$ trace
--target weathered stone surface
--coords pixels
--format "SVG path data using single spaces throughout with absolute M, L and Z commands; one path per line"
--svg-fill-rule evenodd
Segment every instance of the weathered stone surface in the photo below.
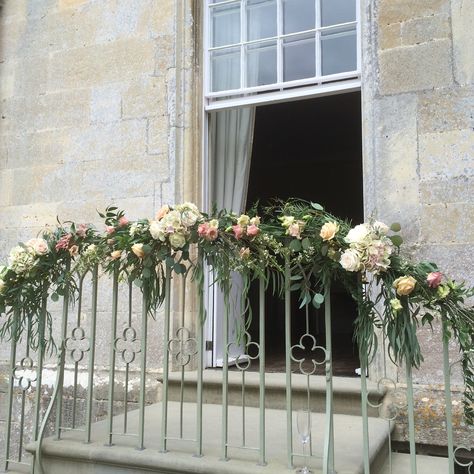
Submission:
M 452 0 L 452 30 L 453 38 L 454 66 L 456 81 L 461 84 L 472 84 L 474 81 L 474 50 L 472 46 L 474 43 L 474 3 L 468 0 Z
M 466 130 L 455 130 L 443 132 L 419 134 L 419 151 L 420 173 L 424 180 L 428 180 L 442 178 L 455 178 L 463 176 L 474 176 L 474 129 L 468 129 Z
M 419 96 L 419 129 L 420 133 L 452 130 L 460 130 L 474 128 L 474 87 L 456 87 L 454 88 L 445 88 L 437 90 L 425 92 Z
M 421 213 L 421 242 L 436 243 L 454 243 L 459 244 L 472 242 L 472 237 L 474 234 L 474 203 L 448 203 L 444 204 L 433 204 L 422 206 Z
M 402 45 L 411 45 L 426 42 L 436 39 L 450 38 L 449 37 L 451 31 L 449 15 L 436 15 L 410 20 L 403 23 L 402 28 Z
M 147 72 L 152 73 L 154 69 L 154 45 L 152 41 L 147 39 L 128 38 L 117 41 L 81 48 L 72 49 L 55 53 L 51 57 L 51 68 L 49 85 L 49 91 L 61 88 L 77 88 L 103 84 L 121 80 L 129 80 L 137 76 L 137 72 Z
M 416 2 L 409 0 L 380 0 L 379 5 L 379 12 L 378 21 L 384 24 L 388 24 L 431 15 L 438 13 L 443 13 L 449 11 L 449 0 L 417 0 Z
M 379 24 L 379 48 L 383 50 L 397 47 L 402 45 L 402 41 L 401 34 L 401 23 L 395 23 L 391 24 Z
M 156 154 L 167 153 L 168 149 L 168 124 L 166 119 L 162 117 L 157 117 L 149 120 L 148 129 L 148 135 L 147 148 L 149 154 Z
M 438 40 L 418 45 L 395 48 L 389 50 L 381 51 L 379 57 L 380 81 L 379 89 L 381 94 L 394 94 L 450 86 L 453 81 L 451 65 L 451 44 L 449 40 Z
M 122 98 L 122 112 L 123 118 L 134 118 L 160 116 L 164 116 L 167 111 L 167 88 L 164 76 L 154 77 L 148 75 L 130 83 L 128 87 L 124 90 Z
M 420 196 L 421 202 L 428 204 L 470 202 L 474 202 L 474 177 L 462 176 L 454 178 L 448 178 L 435 180 L 423 181 L 420 184 Z
M 110 84 L 100 87 L 92 89 L 91 98 L 91 103 L 90 107 L 91 111 L 91 122 L 108 123 L 120 120 L 122 113 L 121 90 L 123 85 L 119 84 Z
M 374 164 L 375 181 L 377 185 L 377 190 L 383 189 L 383 193 L 378 191 L 374 208 L 368 212 L 375 212 L 379 218 L 388 222 L 400 222 L 404 230 L 404 235 L 408 242 L 416 242 L 418 235 L 417 221 L 418 217 L 418 198 L 417 129 L 416 120 L 417 98 L 412 94 L 395 96 L 379 99 L 376 104 L 376 121 L 378 125 L 375 140 L 375 145 L 377 149 L 376 164 Z

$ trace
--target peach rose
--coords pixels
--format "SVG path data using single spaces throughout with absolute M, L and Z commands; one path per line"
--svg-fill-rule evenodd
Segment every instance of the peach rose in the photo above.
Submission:
M 78 255 L 79 251 L 79 247 L 77 245 L 73 245 L 69 248 L 69 252 L 72 257 L 74 257 Z
M 170 210 L 169 206 L 167 205 L 163 205 L 159 210 L 156 215 L 156 220 L 161 220 Z
M 324 241 L 328 241 L 333 239 L 340 228 L 336 222 L 326 222 L 322 227 L 320 232 L 320 236 Z
M 118 250 L 112 251 L 110 255 L 112 260 L 115 260 L 120 259 L 121 255 L 122 255 L 122 251 Z
M 405 276 L 397 278 L 394 282 L 392 286 L 396 289 L 397 294 L 401 296 L 406 296 L 412 293 L 414 289 L 416 284 L 416 280 L 411 276 Z
M 105 228 L 107 234 L 109 234 L 109 235 L 114 233 L 115 231 L 115 227 L 113 226 L 108 226 L 108 224 Z
M 132 252 L 133 252 L 137 257 L 142 258 L 145 256 L 145 253 L 143 249 L 143 244 L 137 243 L 131 247 Z
M 244 229 L 239 225 L 238 224 L 231 227 L 234 233 L 235 238 L 238 240 L 242 237 L 244 233 Z
M 209 228 L 206 235 L 206 239 L 210 241 L 213 241 L 217 239 L 218 235 L 218 229 L 215 227 L 209 227 Z

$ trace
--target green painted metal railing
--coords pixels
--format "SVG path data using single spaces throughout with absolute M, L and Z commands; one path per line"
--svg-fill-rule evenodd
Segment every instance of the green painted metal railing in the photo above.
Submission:
M 109 380 L 116 381 L 119 366 L 124 378 L 122 399 L 118 401 L 115 382 L 108 386 L 106 445 L 120 444 L 120 436 L 135 436 L 137 449 L 157 449 L 164 453 L 169 450 L 168 441 L 194 443 L 195 456 L 206 455 L 203 428 L 203 390 L 205 309 L 202 300 L 198 306 L 198 316 L 191 327 L 186 326 L 186 297 L 189 286 L 189 270 L 180 276 L 173 275 L 169 267 L 165 276 L 165 303 L 158 320 L 163 326 L 163 359 L 162 412 L 159 447 L 148 445 L 145 437 L 148 339 L 149 325 L 158 323 L 149 319 L 146 288 L 139 290 L 130 282 L 119 281 L 118 271 L 114 272 L 110 287 L 111 301 L 107 314 L 110 331 L 108 352 Z M 76 302 L 69 301 L 67 293 L 58 312 L 57 351 L 53 359 L 57 362 L 56 379 L 50 401 L 43 407 L 41 387 L 45 361 L 51 363 L 51 356 L 41 344 L 35 352 L 27 342 L 31 337 L 31 318 L 17 310 L 15 314 L 13 331 L 24 325 L 24 340 L 11 343 L 5 428 L 4 471 L 9 470 L 19 464 L 31 465 L 31 472 L 44 473 L 41 444 L 46 434 L 52 435 L 51 416 L 55 413 L 53 433 L 58 441 L 67 430 L 82 430 L 86 444 L 90 442 L 93 430 L 97 340 L 96 336 L 99 302 L 99 270 L 96 266 L 91 272 L 77 277 L 79 296 Z M 238 357 L 235 363 L 241 378 L 241 420 L 229 419 L 229 347 L 237 342 L 229 339 L 229 324 L 232 302 L 226 299 L 222 337 L 225 352 L 222 373 L 222 399 L 221 460 L 230 459 L 230 447 L 256 452 L 256 463 L 263 467 L 268 463 L 266 446 L 265 339 L 265 281 L 258 281 L 258 315 L 259 341 L 252 341 L 248 333 L 244 335 L 246 354 Z M 286 420 L 287 467 L 291 468 L 302 455 L 294 449 L 293 440 L 295 432 L 292 381 L 295 363 L 306 378 L 306 409 L 311 410 L 311 379 L 320 365 L 324 365 L 326 392 L 324 438 L 321 464 L 323 474 L 336 473 L 338 461 L 334 454 L 334 424 L 331 325 L 331 293 L 329 284 L 325 289 L 325 347 L 321 346 L 310 330 L 310 315 L 307 307 L 304 333 L 300 335 L 291 334 L 291 273 L 288 261 L 285 270 L 285 319 L 286 409 L 280 412 Z M 442 340 L 446 411 L 446 425 L 449 474 L 454 474 L 456 464 L 470 472 L 472 465 L 458 459 L 463 446 L 454 447 L 450 382 L 451 364 L 447 339 Z M 384 403 L 369 401 L 367 377 L 369 363 L 366 347 L 360 347 L 361 377 L 361 402 L 364 474 L 371 473 L 368 408 L 381 408 Z M 249 444 L 247 433 L 247 372 L 253 362 L 258 362 L 259 383 L 258 404 L 259 411 L 257 445 Z M 410 474 L 417 474 L 417 460 L 415 440 L 415 412 L 411 366 L 406 366 L 408 435 L 410 454 Z M 194 438 L 186 437 L 184 411 L 187 368 L 197 369 Z M 180 374 L 178 433 L 171 432 L 169 424 L 169 407 L 170 371 L 175 367 Z M 128 423 L 131 369 L 138 364 L 139 378 L 138 409 L 138 425 L 133 432 Z M 387 422 L 389 468 L 391 472 L 391 430 L 397 413 L 390 412 L 384 416 Z M 378 387 L 394 392 L 400 389 L 388 376 L 384 359 L 384 372 Z M 79 378 L 85 369 L 87 377 L 84 410 L 80 410 Z M 237 445 L 229 440 L 230 424 L 241 422 L 241 437 Z M 48 301 L 44 292 L 39 338 L 44 336 Z M 119 430 L 115 422 L 115 402 L 123 403 L 123 423 Z M 37 441 L 36 455 L 28 459 L 24 453 L 27 441 Z M 298 356 L 297 351 L 309 346 L 312 355 L 310 360 Z M 32 416 L 27 415 L 26 400 L 34 392 Z M 180 309 L 178 317 L 173 317 L 172 301 L 179 299 Z M 65 387 L 65 372 L 72 373 L 72 389 Z M 317 457 L 311 439 L 308 457 Z M 381 351 L 385 359 L 385 339 L 381 337 Z M 65 419 L 66 404 L 71 414 L 70 420 Z M 68 316 L 73 312 L 77 315 L 73 322 Z M 141 312 L 135 309 L 141 299 Z M 120 316 L 121 308 L 126 308 L 125 315 Z M 119 319 L 124 328 L 119 331 Z M 33 423 L 27 431 L 28 420 Z

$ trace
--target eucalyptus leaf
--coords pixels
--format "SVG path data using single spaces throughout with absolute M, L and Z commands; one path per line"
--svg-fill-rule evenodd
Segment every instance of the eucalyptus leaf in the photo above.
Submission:
M 390 225 L 390 229 L 394 232 L 400 232 L 401 228 L 401 227 L 400 223 L 396 222 Z
M 296 239 L 294 239 L 290 242 L 289 247 L 290 249 L 295 252 L 301 251 L 302 247 L 300 240 Z
M 403 241 L 402 237 L 398 235 L 392 235 L 394 236 L 389 236 L 389 238 L 396 247 L 400 247 L 402 245 Z

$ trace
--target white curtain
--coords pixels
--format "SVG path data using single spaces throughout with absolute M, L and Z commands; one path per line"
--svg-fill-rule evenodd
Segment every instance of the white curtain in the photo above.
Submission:
M 250 169 L 255 115 L 255 108 L 241 108 L 221 111 L 212 114 L 210 122 L 210 154 L 211 176 L 210 196 L 211 206 L 215 205 L 219 209 L 225 209 L 239 214 L 245 210 Z M 214 318 L 214 365 L 221 366 L 223 362 L 224 347 L 223 342 L 223 320 L 225 316 L 224 294 L 214 285 L 212 299 Z M 238 274 L 234 274 L 232 278 L 232 287 L 230 297 L 231 308 L 229 318 L 229 342 L 235 342 L 238 334 L 242 327 L 242 308 L 241 304 L 242 280 Z M 243 343 L 230 345 L 229 352 L 229 362 L 231 363 L 240 355 L 244 353 Z
M 239 108 L 230 110 L 220 111 L 212 114 L 210 121 L 210 151 L 211 173 L 211 205 L 216 205 L 218 209 L 226 209 L 239 214 L 245 210 L 249 178 L 255 117 L 255 108 Z

